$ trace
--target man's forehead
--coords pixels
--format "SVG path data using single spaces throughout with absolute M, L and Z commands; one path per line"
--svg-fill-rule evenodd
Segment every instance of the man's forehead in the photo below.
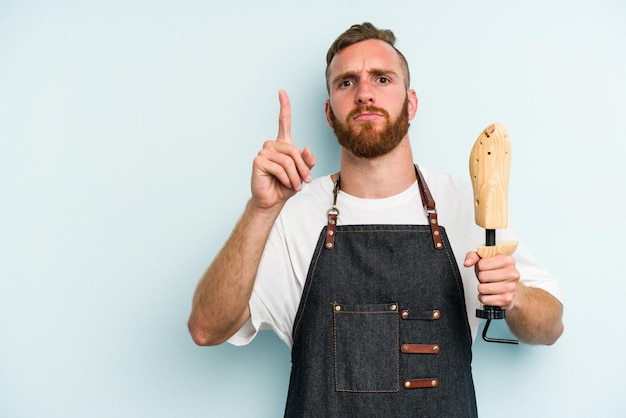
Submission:
M 343 49 L 336 54 L 331 62 L 329 67 L 331 78 L 338 74 L 349 72 L 373 71 L 390 70 L 396 72 L 400 72 L 401 68 L 400 58 L 394 48 L 386 42 L 379 40 L 367 40 L 352 45 Z

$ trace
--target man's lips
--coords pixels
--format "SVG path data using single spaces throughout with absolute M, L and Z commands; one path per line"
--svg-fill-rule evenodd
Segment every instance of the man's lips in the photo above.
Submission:
M 364 112 L 356 115 L 353 118 L 354 121 L 368 121 L 375 120 L 384 116 L 378 113 L 370 112 Z

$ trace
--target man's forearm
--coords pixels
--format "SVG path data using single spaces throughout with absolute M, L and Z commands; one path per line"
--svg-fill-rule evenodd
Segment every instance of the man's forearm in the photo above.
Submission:
M 271 229 L 280 209 L 258 210 L 249 202 L 241 218 L 227 241 L 201 279 L 194 294 L 192 310 L 188 325 L 193 340 L 199 345 L 215 345 L 224 342 L 238 330 L 249 317 L 248 305 L 262 254 Z
M 529 344 L 536 344 L 551 345 L 555 343 L 563 332 L 564 327 L 562 321 L 563 306 L 556 298 L 546 291 L 542 289 L 529 287 L 519 282 L 517 288 L 513 308 L 507 310 L 506 319 L 508 325 L 512 332 L 522 341 Z

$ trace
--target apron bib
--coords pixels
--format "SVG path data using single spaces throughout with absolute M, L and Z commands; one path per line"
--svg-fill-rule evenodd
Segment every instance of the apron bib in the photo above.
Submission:
M 371 417 L 394 416 L 419 417 L 477 417 L 477 411 L 471 369 L 471 335 L 467 319 L 462 280 L 443 227 L 436 227 L 436 237 L 431 225 L 358 225 L 336 226 L 329 210 L 329 227 L 323 228 L 311 263 L 293 329 L 292 366 L 285 417 Z M 422 177 L 419 182 L 422 195 L 427 187 Z M 332 235 L 332 246 L 328 242 L 328 235 Z

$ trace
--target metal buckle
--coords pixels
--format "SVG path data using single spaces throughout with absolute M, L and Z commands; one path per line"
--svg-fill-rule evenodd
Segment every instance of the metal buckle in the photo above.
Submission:
M 327 215 L 335 214 L 338 218 L 340 214 L 340 213 L 339 209 L 335 206 L 333 206 L 327 211 Z

